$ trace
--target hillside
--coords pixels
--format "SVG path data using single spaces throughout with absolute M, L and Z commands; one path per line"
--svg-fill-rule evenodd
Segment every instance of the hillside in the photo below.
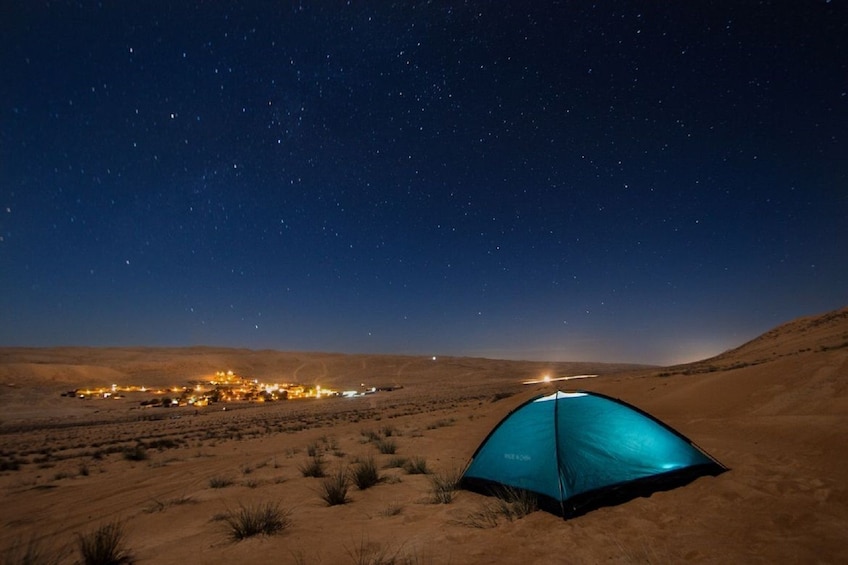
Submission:
M 736 368 L 772 362 L 779 359 L 813 353 L 825 352 L 848 348 L 848 306 L 838 310 L 819 315 L 804 317 L 783 324 L 763 334 L 748 342 L 714 357 L 693 363 L 669 368 L 669 372 L 679 372 L 689 374 Z
M 702 415 L 759 414 L 783 415 L 842 414 L 848 409 L 848 307 L 820 315 L 804 317 L 781 325 L 738 347 L 711 358 L 693 363 L 639 372 L 627 379 L 619 379 L 618 391 L 627 391 L 631 386 L 642 388 L 649 380 L 651 393 L 646 403 L 649 408 L 674 412 L 696 412 Z M 692 410 L 692 401 L 698 401 L 698 410 Z
M 295 352 L 203 347 L 175 348 L 97 348 L 66 347 L 62 348 L 0 348 L 0 384 L 30 387 L 37 386 L 52 386 L 60 391 L 70 385 L 144 384 L 148 386 L 164 386 L 183 383 L 190 380 L 209 378 L 218 371 L 232 371 L 241 376 L 266 380 L 325 385 L 338 388 L 355 388 L 365 381 L 370 385 L 398 385 L 447 383 L 458 385 L 464 380 L 487 379 L 494 383 L 502 381 L 512 383 L 521 378 L 536 378 L 545 373 L 565 374 L 586 373 L 606 374 L 635 369 L 637 365 L 578 362 L 532 362 L 460 357 L 437 357 L 386 355 L 353 355 L 312 352 Z

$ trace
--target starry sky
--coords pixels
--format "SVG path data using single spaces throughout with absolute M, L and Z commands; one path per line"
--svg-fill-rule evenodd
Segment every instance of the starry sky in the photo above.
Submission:
M 679 2 L 280 2 L 55 2 L 6 0 L 0 3 L 0 346 L 215 345 L 264 349 L 477 356 L 514 359 L 623 361 L 664 364 L 704 358 L 740 344 L 784 321 L 848 305 L 848 2 L 834 0 Z

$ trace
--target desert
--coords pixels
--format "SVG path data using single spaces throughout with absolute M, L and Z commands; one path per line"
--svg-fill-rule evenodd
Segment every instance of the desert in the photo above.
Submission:
M 450 357 L 355 355 L 210 348 L 0 348 L 0 490 L 0 548 L 4 563 L 82 563 L 78 542 L 110 523 L 121 527 L 123 549 L 137 563 L 464 563 L 842 563 L 848 561 L 844 540 L 848 525 L 848 417 L 848 308 L 791 321 L 716 357 L 685 365 L 656 367 L 594 363 L 553 363 Z M 557 390 L 587 389 L 622 399 L 668 423 L 730 469 L 726 473 L 567 519 L 539 510 L 520 515 L 496 511 L 490 497 L 459 489 L 440 496 L 434 485 L 461 472 L 491 429 L 522 401 Z M 169 407 L 141 406 L 148 392 L 81 398 L 66 393 L 85 387 L 168 387 L 211 378 L 220 370 L 259 380 L 280 379 L 333 391 L 374 389 L 373 394 L 265 402 L 239 401 Z M 261 508 L 270 509 L 284 522 L 279 531 L 236 538 L 230 517 Z M 341 504 L 328 504 L 324 484 L 332 477 L 372 462 L 378 479 L 364 489 L 351 482 Z M 327 477 L 305 476 L 317 461 Z M 589 373 L 598 377 L 567 381 L 555 378 Z

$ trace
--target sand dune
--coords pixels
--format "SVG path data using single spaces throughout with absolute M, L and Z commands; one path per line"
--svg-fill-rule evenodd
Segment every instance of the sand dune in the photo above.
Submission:
M 75 535 L 119 519 L 125 527 L 127 545 L 141 563 L 389 563 L 395 563 L 708 562 L 848 562 L 844 539 L 848 526 L 848 459 L 844 447 L 848 423 L 848 309 L 792 321 L 715 358 L 688 365 L 660 368 L 616 366 L 593 363 L 538 363 L 479 359 L 352 355 L 198 348 L 173 349 L 119 348 L 0 349 L 0 490 L 0 549 L 6 553 L 30 539 L 66 564 L 76 560 Z M 523 400 L 558 386 L 595 390 L 633 403 L 675 427 L 732 470 L 717 477 L 703 477 L 684 487 L 596 510 L 567 522 L 545 512 L 480 524 L 488 498 L 460 490 L 450 504 L 432 503 L 430 477 L 396 467 L 399 458 L 421 457 L 437 475 L 461 468 L 494 425 Z M 193 408 L 141 409 L 137 399 L 81 400 L 58 395 L 75 386 L 143 383 L 153 387 L 177 384 L 228 369 L 262 379 L 278 378 L 342 389 L 366 384 L 404 388 L 351 399 L 327 399 Z M 329 471 L 373 456 L 384 480 L 368 490 L 350 489 L 348 504 L 328 507 L 318 495 L 322 479 L 302 476 L 311 451 L 321 453 Z M 221 513 L 271 500 L 290 510 L 291 525 L 280 534 L 231 542 Z M 596 379 L 521 385 L 544 375 L 600 374 Z M 396 454 L 381 454 L 372 436 L 396 445 Z

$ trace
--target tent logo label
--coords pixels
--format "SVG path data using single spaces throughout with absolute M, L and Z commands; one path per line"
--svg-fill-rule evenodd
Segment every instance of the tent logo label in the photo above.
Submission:
M 531 461 L 531 456 L 526 454 L 504 453 L 504 458 L 508 460 L 515 461 Z

